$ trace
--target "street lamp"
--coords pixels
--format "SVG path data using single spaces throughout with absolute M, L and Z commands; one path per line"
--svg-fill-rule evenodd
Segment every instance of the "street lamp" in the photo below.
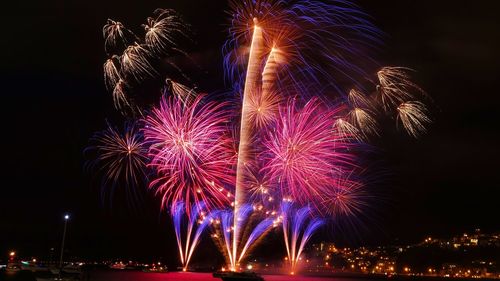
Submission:
M 62 241 L 60 256 L 59 265 L 59 278 L 61 281 L 62 266 L 63 260 L 63 256 L 65 241 L 66 232 L 67 228 L 67 223 L 70 217 L 69 214 L 65 214 L 64 217 L 64 227 Z
M 16 253 L 15 251 L 11 251 L 9 254 L 9 262 L 11 262 L 15 260 Z

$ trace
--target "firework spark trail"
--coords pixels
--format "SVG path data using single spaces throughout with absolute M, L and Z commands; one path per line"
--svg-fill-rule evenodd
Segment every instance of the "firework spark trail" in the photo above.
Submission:
M 274 83 L 277 78 L 278 64 L 276 59 L 277 53 L 278 52 L 276 48 L 272 48 L 266 60 L 266 62 L 263 69 L 262 76 L 262 91 L 260 95 L 265 96 L 271 93 Z
M 165 82 L 166 82 L 166 88 L 171 92 L 178 97 L 185 103 L 196 96 L 196 92 L 195 89 L 190 88 L 180 83 L 174 81 L 168 78 L 167 78 Z
M 119 79 L 117 83 L 115 85 L 112 93 L 113 101 L 114 105 L 117 110 L 124 110 L 124 107 L 130 107 L 130 103 L 128 102 L 126 92 L 126 88 L 127 84 L 126 83 L 123 79 Z
M 347 101 L 351 109 L 347 117 L 350 119 L 350 122 L 345 122 L 344 118 L 339 118 L 337 129 L 346 134 L 353 136 L 360 141 L 367 140 L 369 136 L 379 136 L 378 120 L 375 117 L 374 107 L 375 109 L 374 103 L 370 98 L 366 96 L 358 89 L 352 89 L 348 92 Z
M 252 130 L 251 117 L 249 113 L 250 101 L 259 91 L 258 87 L 259 85 L 258 81 L 260 77 L 260 61 L 262 54 L 262 31 L 255 20 L 254 24 L 247 71 L 243 96 L 240 133 L 237 164 L 235 192 L 235 199 L 234 203 L 235 213 L 239 213 L 239 206 L 245 202 L 246 194 L 245 179 L 247 171 L 247 164 L 250 160 L 249 158 L 251 146 Z M 238 227 L 237 220 L 234 220 L 233 245 L 233 251 L 232 256 L 236 258 L 240 235 L 240 230 Z M 232 268 L 235 268 L 235 264 L 232 264 Z M 233 262 L 236 262 L 235 258 L 233 258 Z
M 97 157 L 93 164 L 97 167 L 99 172 L 103 173 L 103 182 L 102 197 L 105 198 L 105 194 L 110 186 L 112 196 L 114 189 L 120 186 L 125 187 L 126 193 L 130 204 L 133 204 L 140 199 L 140 194 L 137 189 L 146 179 L 146 165 L 148 160 L 147 155 L 147 149 L 140 134 L 137 126 L 133 124 L 125 127 L 125 131 L 123 134 L 108 124 L 108 128 L 101 132 L 96 133 L 90 141 L 94 143 L 85 151 L 96 151 Z
M 409 73 L 412 69 L 404 67 L 384 67 L 376 73 L 380 84 L 377 87 L 380 94 L 383 106 L 387 110 L 404 102 L 414 98 L 416 93 L 424 94 L 424 91 L 419 86 L 412 82 Z
M 306 103 L 304 107 L 299 108 L 293 98 L 288 104 L 280 109 L 280 114 L 273 130 L 268 132 L 264 140 L 265 151 L 262 156 L 266 163 L 261 172 L 267 174 L 269 178 L 274 179 L 279 189 L 279 193 L 282 198 L 289 197 L 300 204 L 312 204 L 318 211 L 323 212 L 322 207 L 318 202 L 325 192 L 332 188 L 337 171 L 341 169 L 349 170 L 354 167 L 354 156 L 347 151 L 355 144 L 343 141 L 343 137 L 332 129 L 335 121 L 334 117 L 336 114 L 335 110 L 325 110 L 317 99 L 313 99 Z
M 350 112 L 350 116 L 353 121 L 351 122 L 357 126 L 363 134 L 366 139 L 367 136 L 374 135 L 379 135 L 377 122 L 373 116 L 371 115 L 374 114 L 365 109 L 357 108 L 353 108 Z
M 264 237 L 267 232 L 276 226 L 276 222 L 271 218 L 265 218 L 261 220 L 253 227 L 248 226 L 252 224 L 251 219 L 253 207 L 248 204 L 243 204 L 238 207 L 236 212 L 232 210 L 221 211 L 217 213 L 220 218 L 220 226 L 222 228 L 218 230 L 222 235 L 215 236 L 223 240 L 218 243 L 223 247 L 222 251 L 225 255 L 230 270 L 237 271 L 239 263 L 245 259 L 249 251 L 256 245 L 258 241 Z M 234 245 L 234 239 L 235 229 L 240 229 L 241 233 L 243 229 L 249 230 L 248 235 L 244 235 L 245 239 L 240 241 L 243 246 L 239 249 L 233 249 Z
M 305 246 L 314 233 L 320 226 L 324 224 L 323 220 L 315 218 L 310 218 L 307 226 L 305 226 L 309 216 L 311 215 L 311 209 L 308 207 L 304 207 L 297 210 L 294 209 L 291 203 L 284 201 L 281 206 L 283 234 L 288 257 L 290 264 L 291 274 L 295 274 L 297 269 L 298 263 L 301 257 L 301 255 Z
M 229 117 L 228 113 L 224 108 L 227 104 L 210 102 L 202 103 L 203 96 L 201 95 L 186 105 L 178 97 L 162 98 L 159 107 L 153 109 L 150 115 L 145 118 L 145 126 L 143 130 L 146 142 L 150 145 L 149 152 L 151 159 L 150 166 L 157 172 L 157 178 L 150 183 L 150 187 L 163 196 L 162 206 L 166 206 L 173 202 L 184 201 L 186 205 L 196 204 L 204 201 L 208 210 L 228 206 L 233 199 L 233 194 L 224 186 L 234 184 L 234 173 L 232 168 L 234 164 L 234 153 L 226 125 Z M 188 209 L 187 214 L 191 216 Z
M 194 204 L 191 207 L 191 217 L 187 219 L 187 229 L 184 238 L 182 234 L 182 222 L 184 217 L 186 206 L 183 202 L 174 202 L 171 207 L 171 211 L 178 248 L 181 261 L 183 267 L 183 271 L 187 270 L 192 256 L 196 248 L 200 241 L 200 237 L 207 227 L 215 214 L 214 212 L 206 216 L 204 212 L 202 211 L 204 207 L 204 203 Z
M 244 71 L 242 67 L 246 62 L 245 57 L 242 53 L 250 40 L 249 29 L 254 18 L 257 18 L 262 29 L 266 46 L 269 50 L 273 47 L 278 48 L 287 65 L 281 69 L 280 76 L 282 92 L 286 93 L 310 95 L 326 86 L 331 87 L 338 92 L 342 89 L 341 83 L 348 81 L 357 85 L 357 78 L 368 77 L 362 65 L 373 63 L 373 59 L 368 54 L 367 50 L 373 50 L 375 46 L 380 45 L 380 31 L 371 23 L 367 20 L 367 15 L 363 13 L 355 6 L 346 1 L 290 1 L 268 0 L 258 1 L 245 0 L 229 2 L 233 16 L 230 31 L 231 36 L 224 46 L 226 74 L 227 78 L 238 85 L 242 85 Z
M 222 234 L 223 244 L 226 248 L 221 251 L 226 254 L 225 255 L 228 260 L 228 264 L 233 271 L 236 269 L 236 262 L 233 253 L 232 248 L 231 231 L 232 233 L 234 229 L 233 222 L 233 215 L 234 214 L 229 211 L 224 211 L 220 213 L 220 218 L 222 230 L 221 229 Z
M 278 64 L 276 60 L 277 52 L 276 48 L 272 48 L 268 56 L 262 72 L 261 82 L 262 81 L 261 90 L 256 92 L 255 94 L 250 97 L 250 102 L 249 111 L 251 123 L 255 123 L 256 128 L 262 128 L 272 123 L 277 115 L 280 102 L 281 102 L 281 96 L 275 92 L 277 78 Z
M 176 39 L 180 36 L 188 38 L 187 31 L 187 25 L 182 20 L 180 16 L 174 10 L 168 9 L 157 9 L 154 13 L 155 17 L 149 17 L 146 24 L 143 25 L 146 32 L 145 37 L 145 41 L 155 53 L 161 54 L 169 50 L 175 49 L 177 45 Z
M 246 256 L 247 252 L 249 252 L 253 246 L 255 246 L 257 241 L 274 225 L 274 220 L 270 218 L 269 218 L 262 220 L 253 230 L 248 237 L 246 241 L 244 246 L 241 251 L 238 259 L 238 263 L 242 262 L 242 261 Z
M 235 206 L 233 214 L 233 227 L 232 231 L 233 235 L 232 240 L 232 255 L 234 264 L 230 264 L 233 271 L 237 271 L 237 266 L 240 259 L 238 257 L 238 248 L 240 245 L 240 243 L 244 243 L 240 237 L 243 233 L 243 229 L 245 226 L 252 209 L 248 204 L 244 204 L 237 207 Z
M 425 106 L 423 103 L 416 101 L 410 101 L 400 104 L 397 109 L 398 111 L 398 117 L 409 135 L 418 138 L 421 134 L 426 132 L 426 127 L 424 126 L 432 121 L 427 115 L 427 111 Z
M 128 76 L 132 76 L 136 82 L 140 81 L 148 76 L 153 77 L 158 74 L 156 70 L 152 67 L 149 61 L 151 54 L 149 50 L 142 46 L 138 43 L 128 46 L 123 53 L 121 57 L 121 61 L 122 69 L 123 73 Z
M 116 84 L 120 79 L 120 77 L 118 69 L 116 66 L 115 61 L 118 61 L 118 57 L 114 54 L 111 59 L 110 57 L 105 63 L 103 67 L 104 71 L 104 79 L 105 85 L 108 91 L 109 91 L 113 90 Z
M 349 92 L 347 99 L 348 99 L 349 104 L 353 107 L 365 108 L 373 106 L 372 105 L 372 101 L 360 91 L 356 89 L 351 89 Z
M 360 141 L 362 141 L 362 135 L 359 129 L 348 122 L 345 118 L 340 117 L 335 120 L 333 127 L 334 131 L 336 131 L 341 139 L 343 140 L 347 140 L 354 139 Z
M 126 47 L 129 43 L 130 37 L 137 38 L 133 33 L 133 32 L 124 27 L 124 25 L 120 22 L 108 19 L 106 24 L 103 28 L 103 36 L 105 40 L 105 49 L 106 53 L 110 54 L 118 49 Z
M 184 213 L 184 203 L 182 202 L 174 202 L 172 205 L 171 212 L 176 238 L 179 254 L 181 261 L 181 262 L 184 267 L 185 261 L 184 253 L 183 249 L 182 236 L 181 231 L 182 227 L 181 222 L 182 224 L 182 217 Z
M 114 55 L 106 61 L 103 67 L 104 69 L 104 79 L 105 85 L 108 91 L 112 91 L 113 103 L 116 109 L 123 112 L 125 107 L 132 108 L 127 98 L 126 91 L 127 83 L 122 78 L 116 65 L 120 63 L 119 60 L 119 56 Z

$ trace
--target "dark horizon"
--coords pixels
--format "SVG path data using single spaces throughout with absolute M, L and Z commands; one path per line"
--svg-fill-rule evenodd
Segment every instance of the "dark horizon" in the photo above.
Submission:
M 227 33 L 228 18 L 226 1 L 151 1 L 127 5 L 117 1 L 95 1 L 69 3 L 60 0 L 47 3 L 17 2 L 4 11 L 1 78 L 3 89 L 3 108 L 4 132 L 2 143 L 6 156 L 3 162 L 0 204 L 0 260 L 13 248 L 23 255 L 42 255 L 53 247 L 58 249 L 63 225 L 63 214 L 71 213 L 67 245 L 73 255 L 85 257 L 113 256 L 140 257 L 173 255 L 173 261 L 177 258 L 173 233 L 166 214 L 159 214 L 159 201 L 148 195 L 144 209 L 135 214 L 127 209 L 119 192 L 113 206 L 102 206 L 99 196 L 99 186 L 84 169 L 84 150 L 94 132 L 104 129 L 107 120 L 119 127 L 123 121 L 113 107 L 111 96 L 104 88 L 101 66 L 105 59 L 101 29 L 108 17 L 119 21 L 139 32 L 141 23 L 157 8 L 173 8 L 183 15 L 194 31 L 195 44 L 191 54 L 200 66 L 195 75 L 202 90 L 208 92 L 223 89 L 221 49 Z M 401 132 L 384 138 L 376 148 L 384 169 L 391 172 L 380 182 L 371 186 L 374 195 L 380 198 L 368 220 L 354 233 L 323 231 L 313 240 L 332 240 L 344 245 L 385 245 L 417 242 L 428 236 L 447 237 L 479 228 L 486 232 L 500 232 L 498 198 L 500 194 L 498 166 L 500 135 L 497 105 L 500 100 L 496 86 L 500 71 L 500 38 L 498 34 L 500 23 L 495 20 L 500 3 L 479 2 L 474 5 L 457 5 L 455 1 L 406 1 L 388 0 L 381 3 L 364 0 L 356 2 L 387 35 L 379 59 L 382 65 L 403 65 L 417 70 L 415 79 L 434 99 L 433 124 L 420 140 L 412 140 Z

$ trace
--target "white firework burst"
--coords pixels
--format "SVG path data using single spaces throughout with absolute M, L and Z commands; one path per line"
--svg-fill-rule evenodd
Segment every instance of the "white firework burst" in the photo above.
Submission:
M 353 108 L 350 113 L 350 116 L 353 124 L 355 124 L 364 135 L 366 137 L 369 135 L 379 135 L 377 122 L 372 113 L 365 109 L 359 108 Z
M 119 72 L 118 68 L 116 67 L 116 63 L 119 63 L 118 58 L 115 54 L 112 58 L 107 59 L 103 66 L 104 70 L 104 79 L 105 85 L 108 91 L 112 91 L 113 90 L 120 79 L 121 78 Z
M 180 83 L 178 83 L 174 81 L 169 78 L 167 78 L 165 82 L 166 82 L 166 86 L 168 90 L 182 100 L 183 103 L 185 103 L 190 99 L 195 97 L 196 93 L 195 89 L 190 88 Z
M 119 79 L 117 83 L 116 83 L 112 93 L 114 105 L 116 109 L 121 110 L 123 110 L 125 106 L 130 107 L 130 104 L 127 99 L 126 90 L 127 85 L 125 81 L 121 79 Z
M 337 130 L 342 138 L 347 139 L 351 139 L 362 140 L 361 133 L 359 129 L 343 118 L 337 118 L 334 123 L 334 130 Z
M 416 138 L 427 131 L 426 126 L 427 124 L 431 123 L 431 119 L 427 116 L 427 110 L 425 106 L 422 102 L 416 101 L 410 101 L 400 104 L 397 109 L 398 111 L 398 118 L 401 122 L 408 134 Z
M 136 81 L 140 81 L 148 76 L 153 77 L 157 75 L 157 71 L 153 68 L 149 61 L 151 54 L 149 50 L 137 43 L 128 46 L 123 53 L 121 57 L 121 62 L 122 70 L 125 75 L 131 75 Z
M 129 44 L 129 37 L 135 37 L 132 31 L 128 30 L 121 22 L 112 20 L 113 19 L 108 19 L 106 24 L 103 28 L 103 36 L 105 40 L 105 51 L 110 54 L 120 48 L 123 48 Z
M 386 111 L 403 102 L 412 99 L 416 93 L 425 93 L 419 86 L 412 82 L 409 73 L 413 69 L 402 67 L 384 67 L 376 73 L 380 84 L 377 87 L 383 105 Z
M 363 93 L 359 90 L 355 89 L 351 89 L 349 93 L 347 98 L 349 103 L 352 107 L 368 107 L 372 105 L 372 101 Z
M 168 50 L 177 47 L 176 37 L 182 36 L 188 38 L 187 32 L 188 28 L 181 18 L 174 10 L 166 9 L 158 9 L 153 13 L 157 16 L 147 18 L 147 24 L 142 24 L 146 32 L 145 37 L 145 41 L 155 53 L 163 53 Z

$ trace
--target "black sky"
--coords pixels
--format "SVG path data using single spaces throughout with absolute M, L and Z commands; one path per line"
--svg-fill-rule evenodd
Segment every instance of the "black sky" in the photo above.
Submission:
M 97 1 L 60 1 L 15 1 L 2 9 L 0 67 L 2 154 L 0 184 L 0 257 L 10 249 L 18 249 L 26 255 L 44 254 L 52 247 L 58 247 L 62 225 L 62 214 L 67 211 L 72 214 L 68 243 L 73 254 L 83 256 L 162 256 L 174 247 L 172 233 L 164 217 L 158 214 L 157 202 L 148 199 L 146 209 L 139 215 L 130 214 L 119 203 L 112 209 L 102 207 L 99 202 L 98 188 L 83 170 L 83 150 L 93 132 L 104 128 L 106 118 L 111 121 L 120 120 L 113 108 L 110 94 L 105 92 L 102 79 L 102 64 L 105 58 L 101 29 L 107 18 L 119 20 L 136 31 L 156 7 L 175 8 L 192 24 L 197 44 L 193 51 L 202 71 L 198 74 L 201 85 L 209 92 L 223 87 L 220 50 L 226 36 L 225 29 L 228 20 L 225 0 L 202 1 L 196 0 Z M 391 175 L 380 185 L 384 198 L 366 229 L 358 233 L 356 239 L 342 239 L 348 242 L 383 244 L 396 241 L 414 242 L 429 234 L 446 236 L 478 228 L 490 231 L 500 231 L 499 183 L 500 133 L 499 127 L 500 29 L 498 14 L 500 6 L 496 1 L 402 1 L 394 0 L 374 1 L 366 0 L 357 2 L 387 35 L 380 61 L 386 65 L 403 65 L 417 69 L 416 80 L 433 98 L 437 108 L 433 111 L 435 122 L 428 134 L 417 142 L 403 136 L 386 138 L 379 146 L 381 160 Z

